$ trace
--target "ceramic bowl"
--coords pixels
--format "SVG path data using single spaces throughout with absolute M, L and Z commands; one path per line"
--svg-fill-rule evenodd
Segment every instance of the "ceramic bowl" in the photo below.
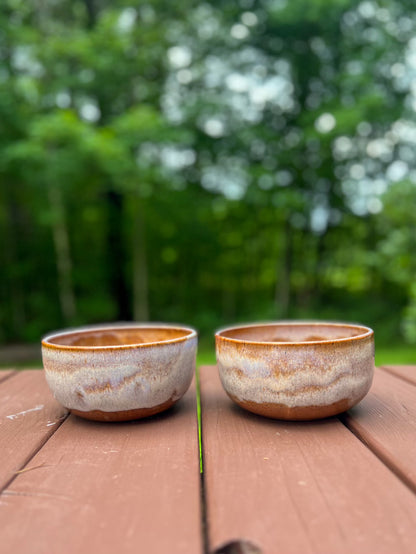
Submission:
M 166 410 L 182 397 L 191 383 L 195 368 L 197 337 L 195 330 L 189 328 L 160 325 L 128 325 L 120 326 L 75 329 L 48 335 L 42 341 L 42 357 L 47 382 L 57 400 L 74 414 L 91 420 L 120 421 L 142 418 Z
M 225 392 L 240 406 L 252 412 L 274 418 L 292 420 L 307 420 L 336 415 L 352 407 L 364 397 L 370 388 L 374 370 L 374 335 L 371 329 L 361 325 L 337 323 L 305 322 L 284 322 L 236 327 L 219 330 L 216 335 L 216 351 L 219 373 Z

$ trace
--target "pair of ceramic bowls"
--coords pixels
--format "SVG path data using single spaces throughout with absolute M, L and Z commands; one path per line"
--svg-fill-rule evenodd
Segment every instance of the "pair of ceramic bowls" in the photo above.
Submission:
M 365 396 L 371 385 L 374 368 L 374 335 L 370 328 L 359 325 L 332 323 L 283 322 L 232 327 L 218 331 L 215 336 L 218 368 L 223 387 L 232 400 L 249 411 L 273 418 L 293 420 L 307 420 L 335 415 L 349 409 Z M 42 342 L 42 356 L 47 382 L 57 400 L 76 415 L 89 419 L 107 421 L 125 421 L 153 415 L 170 407 L 182 397 L 190 385 L 194 374 L 197 345 L 197 332 L 191 328 L 165 325 L 122 325 L 68 330 L 45 337 Z

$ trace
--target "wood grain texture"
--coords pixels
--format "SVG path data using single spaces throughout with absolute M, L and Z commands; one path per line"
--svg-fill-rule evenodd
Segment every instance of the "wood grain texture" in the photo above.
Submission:
M 386 366 L 382 366 L 381 369 L 386 371 L 399 377 L 412 384 L 416 384 L 416 365 L 403 365 L 399 366 L 391 365 Z
M 205 490 L 206 497 L 209 540 L 213 551 L 229 541 L 243 539 L 259 547 L 264 554 L 321 553 L 414 553 L 416 541 L 416 496 L 360 441 L 337 419 L 329 419 L 316 422 L 292 423 L 275 421 L 250 414 L 235 406 L 223 391 L 215 367 L 203 367 L 201 371 L 201 392 Z
M 344 417 L 345 424 L 355 433 L 416 492 L 416 387 L 406 381 L 387 372 L 379 370 L 376 372 L 371 392 L 359 405 L 348 412 Z
M 43 372 L 39 370 L 18 372 L 14 375 L 0 382 L 0 491 L 15 476 L 17 471 L 21 470 L 30 459 L 55 431 L 66 415 L 66 410 L 59 405 L 53 397 L 46 383 Z
M 200 484 L 195 394 L 194 386 L 173 409 L 149 419 L 125 423 L 102 423 L 87 421 L 71 415 L 32 460 L 30 465 L 37 469 L 20 474 L 0 497 L 1 550 L 5 552 L 38 554 L 50 552 L 86 554 L 97 552 L 101 554 L 118 552 L 122 554 L 142 552 L 159 554 L 172 553 L 201 553 Z

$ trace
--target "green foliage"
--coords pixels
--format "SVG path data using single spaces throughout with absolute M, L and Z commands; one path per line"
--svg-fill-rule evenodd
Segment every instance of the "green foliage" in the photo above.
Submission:
M 188 322 L 201 330 L 203 345 L 215 327 L 235 321 L 294 317 L 356 320 L 374 326 L 381 340 L 402 338 L 416 343 L 416 261 L 414 88 L 411 81 L 416 23 L 415 6 L 409 1 L 349 2 L 345 0 L 210 2 L 170 2 L 163 0 L 134 4 L 126 0 L 61 2 L 5 0 L 0 10 L 0 234 L 7 239 L 0 255 L 0 341 L 34 340 L 51 328 L 119 319 L 146 319 Z
M 414 281 L 410 288 L 410 294 L 409 303 L 406 307 L 404 311 L 403 328 L 405 338 L 407 339 L 409 343 L 416 344 L 416 285 Z
M 384 209 L 378 220 L 380 239 L 378 246 L 378 255 L 377 259 L 379 270 L 389 281 L 398 285 L 404 290 L 408 300 L 403 312 L 403 319 L 402 324 L 404 336 L 409 342 L 416 344 L 416 228 L 416 213 L 414 208 L 416 204 L 416 184 L 410 181 L 395 183 L 384 196 Z

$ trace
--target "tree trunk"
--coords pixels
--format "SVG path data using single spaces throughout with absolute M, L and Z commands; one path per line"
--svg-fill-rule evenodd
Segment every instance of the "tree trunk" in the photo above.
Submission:
M 149 317 L 148 282 L 148 271 L 146 245 L 146 235 L 145 231 L 146 225 L 145 218 L 145 214 L 138 196 L 134 195 L 132 199 L 133 216 L 133 221 L 132 226 L 133 230 L 132 241 L 133 263 L 133 316 L 136 321 L 147 321 Z
M 49 201 L 53 216 L 52 230 L 58 274 L 58 282 L 60 305 L 62 314 L 65 321 L 69 322 L 75 318 L 76 314 L 76 308 L 75 297 L 72 282 L 72 264 L 70 254 L 70 249 L 68 231 L 62 199 L 62 195 L 59 186 L 49 185 L 48 190 Z
M 289 317 L 291 298 L 291 277 L 293 257 L 293 232 L 289 220 L 287 219 L 284 225 L 284 247 L 283 249 L 282 264 L 279 259 L 277 266 L 277 277 L 275 293 L 275 304 L 277 314 L 281 317 Z
M 124 244 L 123 221 L 123 194 L 111 189 L 106 191 L 107 219 L 107 241 L 108 263 L 108 269 L 110 292 L 116 304 L 116 316 L 119 321 L 127 321 L 131 319 L 131 304 L 126 283 L 125 274 L 125 265 L 126 260 Z
M 321 301 L 322 289 L 322 271 L 325 252 L 326 238 L 327 231 L 316 238 L 315 251 L 315 258 L 313 268 L 313 272 L 310 278 L 312 284 L 311 289 L 311 294 L 313 297 L 315 305 L 320 305 Z
M 7 281 L 8 301 L 10 302 L 11 314 L 11 326 L 13 335 L 18 336 L 21 331 L 25 326 L 26 322 L 25 306 L 24 301 L 24 288 L 20 274 L 19 276 L 20 263 L 17 240 L 16 239 L 19 235 L 19 207 L 13 192 L 13 186 L 9 187 L 9 197 L 7 203 L 9 208 L 6 212 L 6 231 L 5 236 L 8 240 L 4 240 L 4 257 L 5 264 L 4 271 L 7 277 Z
M 94 0 L 84 0 L 84 4 L 86 9 L 87 15 L 87 28 L 91 29 L 95 26 L 97 17 L 97 13 L 95 4 Z
M 222 314 L 224 320 L 229 321 L 235 319 L 236 313 L 236 284 L 233 279 L 229 279 L 223 284 L 222 295 Z

